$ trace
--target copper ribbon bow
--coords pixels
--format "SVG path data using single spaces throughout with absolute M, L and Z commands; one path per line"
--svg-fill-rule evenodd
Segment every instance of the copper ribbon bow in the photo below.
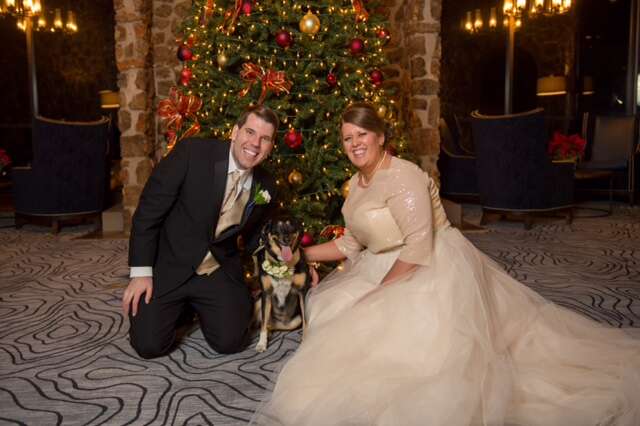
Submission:
M 364 4 L 362 0 L 352 0 L 352 5 L 356 13 L 356 20 L 359 21 L 363 21 L 369 18 L 369 14 L 364 6 Z
M 328 225 L 324 227 L 320 233 L 321 237 L 334 239 L 339 238 L 343 236 L 345 232 L 345 228 L 339 225 Z
M 292 83 L 286 79 L 286 74 L 282 71 L 267 70 L 265 73 L 264 68 L 252 63 L 244 63 L 242 71 L 240 73 L 241 78 L 247 83 L 247 86 L 241 90 L 240 95 L 242 97 L 246 96 L 253 86 L 257 81 L 261 81 L 261 94 L 257 104 L 263 104 L 264 101 L 269 90 L 273 91 L 277 94 L 284 92 L 289 93 Z
M 211 17 L 214 11 L 214 0 L 207 0 L 207 4 L 204 6 L 200 22 L 201 25 L 206 25 L 209 20 Z
M 243 0 L 235 0 L 235 4 L 233 10 L 226 10 L 225 17 L 223 23 L 223 27 L 227 28 L 228 33 L 233 33 L 235 30 L 235 24 L 242 8 Z
M 197 119 L 196 113 L 203 105 L 202 99 L 194 95 L 184 95 L 179 92 L 176 87 L 171 87 L 169 97 L 159 102 L 158 111 L 159 116 L 164 120 L 169 133 L 168 150 L 172 149 L 176 142 L 190 136 L 197 134 L 201 127 Z M 178 138 L 178 133 L 182 127 L 183 123 L 186 119 L 192 120 L 192 125 Z

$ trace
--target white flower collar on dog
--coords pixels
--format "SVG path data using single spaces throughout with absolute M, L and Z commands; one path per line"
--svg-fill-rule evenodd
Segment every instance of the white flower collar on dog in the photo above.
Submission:
M 293 266 L 289 267 L 286 263 L 282 262 L 272 262 L 266 258 L 262 264 L 262 270 L 272 277 L 279 279 L 290 278 L 293 276 L 294 268 Z

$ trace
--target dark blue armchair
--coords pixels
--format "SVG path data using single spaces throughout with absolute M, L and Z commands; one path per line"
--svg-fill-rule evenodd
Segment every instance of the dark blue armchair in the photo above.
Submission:
M 59 230 L 60 223 L 68 220 L 91 219 L 99 226 L 101 213 L 104 208 L 108 177 L 108 169 L 107 156 L 110 119 L 105 118 L 92 122 L 68 122 L 36 117 L 33 121 L 33 159 L 30 167 L 15 167 L 12 171 L 14 198 L 16 213 L 16 227 L 20 227 L 27 222 L 51 224 L 55 233 Z
M 534 215 L 548 212 L 563 211 L 569 224 L 572 219 L 572 208 L 574 200 L 574 172 L 575 164 L 571 162 L 552 162 L 547 153 L 547 145 L 548 141 L 542 109 L 537 109 L 524 113 L 500 116 L 490 116 L 480 115 L 477 111 L 472 113 L 472 126 L 477 168 L 478 186 L 483 213 L 483 222 L 489 213 L 519 213 L 523 215 L 526 229 L 530 229 Z

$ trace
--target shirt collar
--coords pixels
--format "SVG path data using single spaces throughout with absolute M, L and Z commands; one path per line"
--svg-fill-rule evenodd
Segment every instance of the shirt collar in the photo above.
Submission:
M 237 170 L 241 170 L 245 172 L 244 175 L 244 180 L 243 185 L 244 189 L 250 190 L 252 182 L 252 171 L 250 168 L 249 170 L 240 168 L 235 159 L 232 153 L 233 147 L 232 145 L 229 151 L 228 169 L 227 172 L 228 175 Z

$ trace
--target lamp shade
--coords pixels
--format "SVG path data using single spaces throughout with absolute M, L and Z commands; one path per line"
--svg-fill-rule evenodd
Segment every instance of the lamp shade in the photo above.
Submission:
M 106 109 L 116 109 L 120 107 L 119 100 L 119 94 L 120 93 L 108 90 L 99 91 L 101 108 Z
M 566 94 L 566 80 L 564 76 L 552 76 L 554 75 L 538 78 L 537 83 L 537 96 L 549 96 L 562 95 Z

